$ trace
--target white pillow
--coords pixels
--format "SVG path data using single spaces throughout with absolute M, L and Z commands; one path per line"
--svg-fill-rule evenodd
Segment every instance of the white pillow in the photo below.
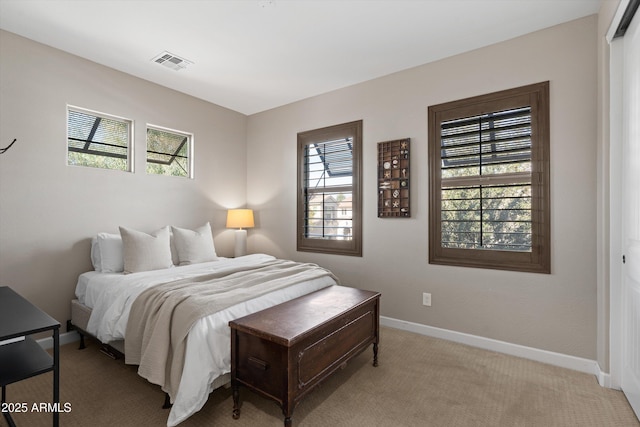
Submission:
M 122 272 L 124 268 L 123 255 L 123 248 L 121 236 L 117 234 L 99 233 L 92 239 L 91 256 L 92 263 L 96 271 L 106 273 L 115 273 Z
M 195 230 L 184 229 L 172 226 L 173 241 L 178 257 L 179 265 L 186 265 L 211 261 L 215 261 L 218 259 L 215 249 L 211 231 L 210 223 L 208 222 Z
M 101 272 L 101 262 L 98 243 L 97 242 L 97 236 L 94 236 L 91 240 L 91 261 L 95 271 Z
M 169 227 L 165 227 L 151 234 L 149 234 L 123 227 L 119 227 L 123 245 L 124 273 L 130 273 L 162 269 L 168 268 L 173 266 L 171 257 L 170 242 L 170 234 Z

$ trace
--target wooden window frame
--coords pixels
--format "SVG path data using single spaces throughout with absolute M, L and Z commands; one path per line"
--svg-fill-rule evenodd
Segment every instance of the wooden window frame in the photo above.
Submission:
M 297 133 L 297 226 L 296 230 L 298 251 L 323 253 L 353 256 L 362 256 L 362 144 L 362 120 Z M 315 142 L 329 141 L 347 137 L 353 137 L 352 160 L 352 238 L 347 240 L 339 240 L 324 238 L 307 238 L 306 233 L 306 221 L 305 208 L 306 204 L 305 171 L 305 147 Z
M 429 263 L 436 264 L 551 274 L 550 259 L 550 173 L 549 142 L 550 138 L 549 121 L 549 81 L 428 107 L 428 148 L 430 172 L 429 177 Z M 530 252 L 520 252 L 503 250 L 446 248 L 442 246 L 441 212 L 442 170 L 440 124 L 445 121 L 502 111 L 527 105 L 531 107 L 531 218 L 532 232 Z

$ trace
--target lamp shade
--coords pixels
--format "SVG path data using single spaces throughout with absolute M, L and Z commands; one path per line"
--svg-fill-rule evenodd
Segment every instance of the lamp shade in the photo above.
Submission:
M 254 217 L 252 209 L 231 209 L 228 210 L 226 226 L 228 228 L 250 228 L 254 227 Z

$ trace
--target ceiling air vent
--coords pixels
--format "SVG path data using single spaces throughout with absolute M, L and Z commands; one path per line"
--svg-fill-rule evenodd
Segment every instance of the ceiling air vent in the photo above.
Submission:
M 176 71 L 186 68 L 188 66 L 194 63 L 190 61 L 165 51 L 152 59 L 153 62 L 160 64 Z

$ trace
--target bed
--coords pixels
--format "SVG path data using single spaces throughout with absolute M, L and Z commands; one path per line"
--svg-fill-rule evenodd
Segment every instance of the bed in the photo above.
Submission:
M 159 385 L 169 395 L 172 405 L 167 422 L 167 426 L 175 426 L 202 408 L 211 392 L 229 381 L 230 363 L 230 321 L 338 283 L 337 279 L 328 271 L 313 264 L 304 264 L 278 259 L 266 254 L 253 254 L 238 258 L 206 257 L 191 257 L 199 261 L 180 265 L 180 257 L 173 254 L 170 266 L 127 273 L 127 239 L 123 233 L 119 240 L 117 235 L 109 235 L 110 244 L 117 249 L 108 255 L 108 245 L 102 245 L 102 256 L 94 254 L 100 250 L 96 237 L 92 244 L 92 260 L 97 270 L 81 274 L 76 285 L 76 299 L 72 303 L 72 326 L 93 336 L 103 343 L 108 344 L 124 354 L 126 363 L 139 365 L 138 373 L 151 382 Z M 175 289 L 176 283 L 188 291 L 200 287 L 220 289 L 226 295 L 230 293 L 224 289 L 228 283 L 242 283 L 246 273 L 250 288 L 242 288 L 240 294 L 226 300 L 225 304 L 188 324 L 182 346 L 170 344 L 185 351 L 177 357 L 168 354 L 171 363 L 180 363 L 180 369 L 167 374 L 167 378 L 155 376 L 145 369 L 144 354 L 142 364 L 138 354 L 130 361 L 130 354 L 136 354 L 140 349 L 137 343 L 132 347 L 130 342 L 147 322 L 145 311 L 138 307 L 148 294 L 162 295 L 167 285 Z M 274 265 L 278 268 L 296 268 L 298 274 L 275 286 L 276 280 L 258 280 L 265 271 L 271 271 Z M 104 267 L 109 258 L 115 261 L 115 268 Z M 158 348 L 151 347 L 145 352 L 155 357 Z M 125 258 L 123 271 L 111 271 L 120 269 L 120 257 Z M 210 239 L 210 229 L 205 228 L 201 234 Z M 154 342 L 145 337 L 136 339 L 145 343 Z M 183 229 L 173 230 L 172 239 Z M 143 245 L 135 250 L 150 250 Z M 167 332 L 173 340 L 177 334 Z M 172 240 L 171 247 L 179 246 Z M 165 343 L 165 337 L 157 342 Z M 152 312 L 159 311 L 151 307 Z M 166 239 L 162 245 L 168 244 Z

